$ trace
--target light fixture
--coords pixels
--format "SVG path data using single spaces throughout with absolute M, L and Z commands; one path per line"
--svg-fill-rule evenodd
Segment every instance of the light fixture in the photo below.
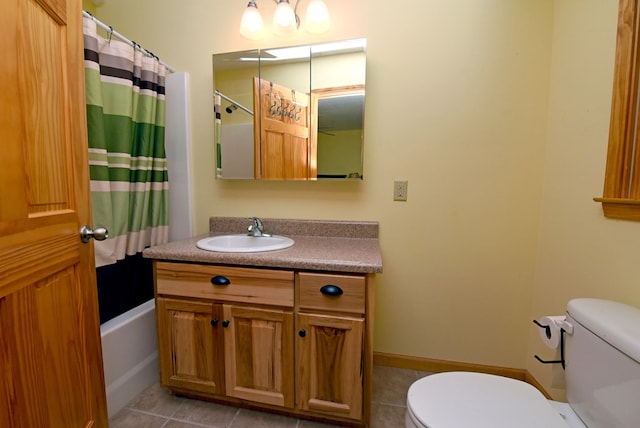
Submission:
M 264 34 L 262 17 L 254 0 L 250 0 L 242 16 L 240 31 L 241 35 L 248 39 L 257 40 L 263 38 Z
M 274 13 L 273 20 L 273 26 L 272 28 L 275 35 L 282 36 L 288 36 L 294 34 L 298 27 L 298 18 L 288 0 L 279 0 Z
M 300 26 L 300 19 L 297 13 L 298 4 L 301 0 L 296 0 L 295 7 L 292 7 L 288 0 L 274 0 L 276 6 L 273 17 L 272 28 L 273 33 L 279 36 L 289 36 L 294 34 Z M 304 24 L 305 29 L 310 33 L 317 34 L 328 31 L 330 24 L 329 10 L 323 0 L 310 0 L 306 13 Z M 262 19 L 255 0 L 250 0 L 242 16 L 240 30 L 241 35 L 246 38 L 254 40 L 261 39 L 264 35 L 264 28 Z
M 329 10 L 323 0 L 311 0 L 307 9 L 305 24 L 305 27 L 308 32 L 315 34 L 323 33 L 329 30 L 330 24 Z

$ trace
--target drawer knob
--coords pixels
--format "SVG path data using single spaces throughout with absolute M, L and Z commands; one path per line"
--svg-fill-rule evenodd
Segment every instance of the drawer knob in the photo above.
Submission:
M 343 290 L 338 286 L 336 285 L 328 284 L 321 287 L 320 290 L 321 293 L 328 296 L 339 296 L 343 294 Z
M 226 328 L 230 325 L 230 320 L 224 320 L 222 323 L 223 327 Z
M 306 331 L 305 329 L 301 329 L 298 334 L 299 334 L 300 337 L 304 338 L 306 335 Z
M 218 319 L 212 319 L 210 322 L 210 324 L 214 327 L 216 327 L 219 321 Z
M 221 275 L 217 275 L 213 277 L 210 280 L 213 285 L 218 286 L 226 286 L 231 284 L 230 280 L 226 277 Z

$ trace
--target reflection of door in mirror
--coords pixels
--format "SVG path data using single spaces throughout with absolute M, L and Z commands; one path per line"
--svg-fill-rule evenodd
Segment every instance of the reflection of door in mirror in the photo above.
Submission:
M 310 145 L 317 149 L 317 156 L 318 164 L 324 166 L 317 169 L 317 178 L 343 178 L 363 179 L 362 165 L 364 104 L 365 86 L 361 84 L 347 86 L 333 87 L 312 90 L 311 97 L 311 122 Z
M 309 99 L 308 95 L 269 81 L 255 77 L 254 82 L 254 106 L 259 106 L 254 115 L 254 130 L 260 130 L 256 132 L 255 145 L 255 178 L 266 180 L 304 180 L 315 179 L 317 174 L 316 159 L 316 148 L 310 144 L 309 131 Z

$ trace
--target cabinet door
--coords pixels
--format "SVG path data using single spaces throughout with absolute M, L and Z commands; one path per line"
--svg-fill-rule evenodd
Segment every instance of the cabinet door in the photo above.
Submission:
M 263 309 L 224 304 L 223 307 L 224 317 L 225 370 L 226 395 L 234 397 L 274 405 L 293 408 L 294 402 L 293 338 L 293 313 L 290 311 Z
M 317 412 L 355 419 L 362 418 L 363 382 L 363 333 L 364 319 L 307 314 L 299 314 L 297 318 L 298 325 L 297 348 L 298 355 L 297 370 L 299 401 L 298 406 L 301 410 Z
M 159 298 L 156 300 L 159 340 L 159 352 L 161 379 L 162 385 L 182 388 L 209 393 L 224 394 L 223 378 L 224 366 L 224 356 L 222 347 L 221 316 L 221 306 L 210 303 L 205 303 Z

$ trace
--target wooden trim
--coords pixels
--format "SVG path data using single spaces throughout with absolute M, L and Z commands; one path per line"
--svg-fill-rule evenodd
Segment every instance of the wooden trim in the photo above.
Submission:
M 374 352 L 373 357 L 374 365 L 378 365 L 437 373 L 440 372 L 459 371 L 463 371 L 483 373 L 507 377 L 523 381 L 537 388 L 547 399 L 551 399 L 551 396 L 530 372 L 524 369 L 512 368 L 442 360 L 426 358 Z
M 636 221 L 640 221 L 640 200 L 626 199 L 604 198 L 595 197 L 593 200 L 602 204 L 603 212 L 605 217 L 619 219 Z
M 637 83 L 635 78 L 638 74 L 637 48 L 638 23 L 636 18 L 637 12 L 637 0 L 619 0 L 619 6 L 612 103 L 609 137 L 603 196 L 609 198 L 623 197 L 628 194 L 629 190 L 630 165 L 633 146 L 634 126 L 636 114 L 635 94 L 637 93 Z
M 526 377 L 526 370 L 522 369 L 511 368 L 450 361 L 426 358 L 374 352 L 373 360 L 374 365 L 378 365 L 432 372 L 464 371 L 477 372 L 498 375 L 525 381 Z
M 637 106 L 638 80 L 640 73 L 639 49 L 640 41 L 640 0 L 619 0 L 613 90 L 603 197 L 593 199 L 602 204 L 604 215 L 609 218 L 640 221 L 640 152 L 636 149 L 640 143 L 640 139 L 635 126 L 639 113 Z

